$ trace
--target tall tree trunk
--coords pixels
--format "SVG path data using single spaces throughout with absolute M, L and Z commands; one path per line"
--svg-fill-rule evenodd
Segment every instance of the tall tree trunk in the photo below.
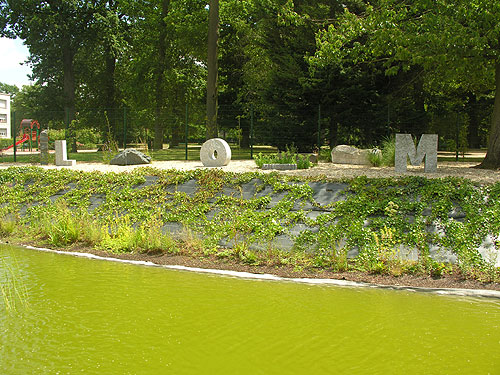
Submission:
M 115 78 L 116 60 L 113 52 L 111 46 L 107 45 L 106 48 L 106 54 L 105 58 L 106 68 L 105 80 L 104 84 L 105 88 L 105 98 L 106 102 L 105 105 L 107 109 L 108 113 L 108 118 L 112 134 L 115 139 L 117 138 L 116 119 L 117 112 L 116 103 L 116 91 Z
M 467 133 L 468 139 L 468 144 L 469 148 L 479 148 L 480 144 L 479 131 L 479 122 L 480 122 L 478 110 L 478 102 L 475 96 L 471 95 L 467 105 L 467 111 L 469 116 L 468 135 Z
M 338 145 L 338 123 L 332 115 L 329 120 L 329 131 L 328 135 L 329 143 L 331 149 Z
M 160 150 L 163 148 L 163 144 L 165 125 L 162 116 L 165 102 L 164 83 L 164 74 L 166 67 L 166 44 L 167 32 L 165 19 L 168 15 L 170 4 L 170 0 L 162 0 L 162 8 L 160 20 L 159 31 L 158 56 L 156 74 L 156 85 L 155 89 L 156 93 L 155 104 L 155 116 L 154 135 L 153 150 Z
M 69 129 L 72 122 L 75 118 L 76 109 L 75 108 L 75 79 L 73 59 L 74 57 L 74 52 L 71 47 L 71 43 L 69 35 L 63 35 L 62 38 L 63 78 L 64 105 L 67 124 Z M 76 137 L 72 134 L 73 138 L 72 147 L 72 152 L 76 152 Z
M 415 73 L 420 75 L 418 77 L 414 82 L 414 98 L 415 110 L 416 114 L 420 115 L 416 122 L 412 126 L 412 131 L 417 137 L 419 139 L 421 135 L 427 131 L 428 125 L 428 121 L 427 114 L 425 110 L 425 103 L 424 88 L 423 86 L 424 82 L 423 75 L 419 72 Z
M 495 65 L 495 85 L 496 83 L 494 105 L 489 136 L 487 153 L 485 158 L 478 168 L 489 169 L 496 169 L 500 168 L 500 62 L 497 61 Z
M 241 129 L 241 143 L 240 145 L 241 149 L 245 149 L 250 148 L 250 126 L 242 126 Z
M 210 0 L 208 33 L 207 70 L 208 68 L 207 87 L 206 110 L 207 122 L 206 137 L 209 139 L 217 137 L 217 97 L 218 63 L 217 59 L 218 49 L 219 25 L 219 0 Z

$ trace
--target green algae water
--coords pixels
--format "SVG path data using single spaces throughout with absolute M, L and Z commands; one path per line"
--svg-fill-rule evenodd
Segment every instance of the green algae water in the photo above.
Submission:
M 21 290 L 0 301 L 0 374 L 315 374 L 500 374 L 500 300 L 462 297 L 377 289 L 310 285 L 288 282 L 251 280 L 88 259 L 0 245 L 0 278 L 3 290 Z

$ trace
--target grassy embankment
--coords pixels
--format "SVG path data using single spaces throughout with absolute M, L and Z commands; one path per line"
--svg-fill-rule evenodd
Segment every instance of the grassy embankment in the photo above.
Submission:
M 197 258 L 210 257 L 258 266 L 287 267 L 310 270 L 353 271 L 396 276 L 408 274 L 438 277 L 458 270 L 464 277 L 487 282 L 500 282 L 500 270 L 479 255 L 477 249 L 488 234 L 495 239 L 500 230 L 500 183 L 489 186 L 478 186 L 468 180 L 455 178 L 435 179 L 408 177 L 397 179 L 376 179 L 358 178 L 343 182 L 348 186 L 341 200 L 322 206 L 313 199 L 313 191 L 306 182 L 274 174 L 236 174 L 213 170 L 179 171 L 142 168 L 130 173 L 89 173 L 67 170 L 45 170 L 34 167 L 0 169 L 0 238 L 14 242 L 27 242 L 60 248 L 83 246 L 118 253 L 179 254 Z M 430 245 L 454 252 L 459 260 L 455 266 L 434 261 L 429 255 Z M 290 233 L 290 228 L 298 225 L 305 229 L 299 235 L 291 235 L 294 245 L 290 251 L 282 251 L 276 245 L 276 237 Z M 418 261 L 402 260 L 398 249 L 413 248 L 418 249 Z M 174 236 L 164 228 L 172 223 L 183 227 L 182 232 Z M 242 185 L 255 187 L 253 196 L 242 199 Z M 191 185 L 197 188 L 191 195 L 178 187 Z M 349 260 L 347 253 L 356 248 L 360 254 Z M 222 248 L 219 244 L 222 239 L 232 244 L 231 248 Z M 460 221 L 449 215 L 452 211 L 460 213 Z M 318 214 L 310 216 L 311 209 Z

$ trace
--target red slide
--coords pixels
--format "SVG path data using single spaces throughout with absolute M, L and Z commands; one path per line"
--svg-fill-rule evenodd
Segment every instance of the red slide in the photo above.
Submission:
M 16 142 L 16 146 L 21 144 L 29 140 L 29 136 L 28 134 L 24 134 L 22 138 L 20 140 Z M 13 147 L 13 145 L 11 145 L 6 148 L 2 149 L 0 149 L 0 151 L 5 151 Z

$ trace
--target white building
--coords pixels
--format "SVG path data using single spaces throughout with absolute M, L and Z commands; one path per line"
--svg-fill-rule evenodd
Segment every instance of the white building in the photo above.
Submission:
M 10 108 L 10 95 L 8 94 L 0 93 L 0 138 L 11 138 L 11 129 Z

